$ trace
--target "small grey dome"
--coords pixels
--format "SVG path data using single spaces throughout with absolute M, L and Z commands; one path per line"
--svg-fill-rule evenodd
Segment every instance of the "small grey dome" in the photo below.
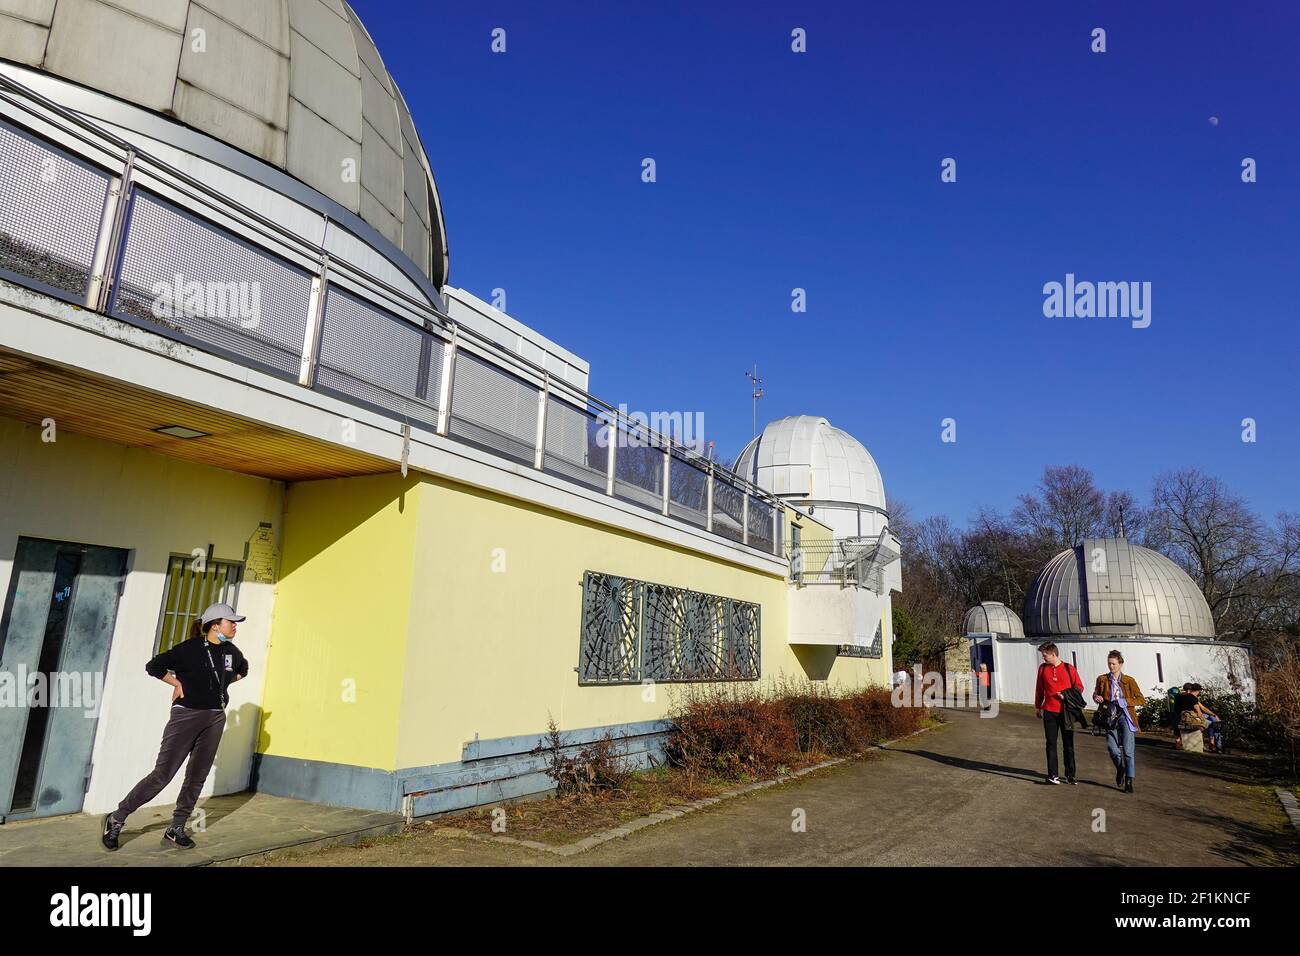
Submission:
M 969 609 L 965 617 L 964 630 L 966 634 L 988 633 L 1001 634 L 1022 639 L 1025 635 L 1020 618 L 1010 608 L 999 602 L 983 602 Z
M 1094 633 L 1207 638 L 1215 638 L 1214 620 L 1205 598 L 1190 576 L 1164 555 L 1119 538 L 1091 539 L 1052 558 L 1032 583 L 1026 595 L 1023 618 L 1026 631 L 1032 638 Z
M 800 496 L 813 501 L 829 501 L 864 505 L 886 511 L 886 502 L 881 474 L 873 458 L 859 441 L 847 432 L 834 427 L 823 417 L 801 415 L 782 418 L 770 423 L 742 450 L 735 467 L 736 471 L 765 490 L 779 496 Z
M 364 26 L 345 0 L 17 0 L 0 0 L 0 58 L 35 68 L 167 116 L 283 170 L 359 216 L 407 255 L 438 289 L 447 281 L 447 241 L 441 205 L 427 156 L 406 103 Z

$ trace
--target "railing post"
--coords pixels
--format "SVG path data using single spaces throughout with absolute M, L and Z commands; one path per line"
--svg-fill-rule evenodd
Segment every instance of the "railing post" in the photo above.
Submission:
M 743 498 L 742 513 L 742 543 L 747 545 L 749 542 L 749 533 L 748 522 L 750 495 L 748 491 L 746 491 Z
M 534 468 L 541 471 L 544 467 L 545 449 L 545 438 L 550 390 L 550 378 L 549 373 L 544 378 L 543 385 L 538 394 L 538 401 Z
M 610 423 L 607 427 L 607 459 L 606 494 L 612 497 L 615 493 L 616 469 L 616 458 L 619 432 L 618 423 L 618 414 L 616 410 L 610 419 Z
M 299 384 L 310 389 L 314 386 L 318 367 L 324 311 L 328 288 L 329 256 L 325 255 L 321 260 L 319 273 L 313 277 L 303 344 L 300 367 Z
M 781 532 L 784 513 L 784 508 L 773 506 L 773 526 L 772 530 L 773 544 L 773 555 L 782 556 L 783 536 Z
M 714 465 L 710 461 L 706 482 L 706 527 L 709 532 L 713 532 L 714 500 Z
M 458 326 L 453 323 L 451 339 L 444 348 L 438 403 L 437 435 L 446 436 L 449 430 L 455 371 L 455 361 L 458 348 Z
M 111 182 L 107 199 L 102 217 L 84 303 L 87 309 L 97 312 L 106 312 L 109 304 L 109 294 L 116 277 L 116 273 L 125 237 L 125 221 L 132 189 L 136 154 L 134 150 L 128 150 L 121 175 Z
M 665 444 L 664 451 L 662 482 L 662 514 L 666 516 L 669 515 L 670 498 L 670 483 L 671 451 L 669 446 Z

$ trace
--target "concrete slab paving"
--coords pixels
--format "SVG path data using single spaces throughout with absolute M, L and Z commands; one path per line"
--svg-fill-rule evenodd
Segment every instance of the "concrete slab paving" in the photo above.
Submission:
M 196 848 L 184 850 L 161 844 L 162 833 L 170 823 L 171 806 L 146 807 L 132 815 L 121 835 L 119 851 L 109 852 L 98 842 L 102 815 L 82 814 L 0 824 L 0 866 L 151 866 L 155 867 L 229 865 L 270 858 L 280 853 L 374 839 L 400 832 L 404 824 L 402 815 L 326 806 L 258 793 L 241 793 L 202 800 L 191 822 Z

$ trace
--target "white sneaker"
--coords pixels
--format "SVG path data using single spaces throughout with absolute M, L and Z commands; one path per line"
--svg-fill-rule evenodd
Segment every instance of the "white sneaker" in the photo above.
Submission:
M 1059 776 L 1052 775 L 1054 776 L 1048 776 L 1046 782 L 1053 785 L 1060 785 L 1061 783 Z

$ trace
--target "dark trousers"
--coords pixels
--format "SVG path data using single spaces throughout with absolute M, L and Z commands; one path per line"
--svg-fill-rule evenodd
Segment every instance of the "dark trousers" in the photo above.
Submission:
M 189 761 L 172 820 L 172 827 L 183 827 L 193 810 L 213 763 L 226 722 L 225 711 L 201 710 L 174 705 L 164 732 L 155 768 L 132 789 L 112 815 L 118 823 L 124 823 L 129 815 L 152 799 L 169 784 L 187 757 Z
M 1057 776 L 1058 761 L 1057 754 L 1057 735 L 1059 730 L 1063 746 L 1065 774 L 1067 778 L 1075 778 L 1076 771 L 1073 728 L 1063 712 L 1043 711 L 1043 725 L 1045 734 L 1047 766 L 1049 776 Z

